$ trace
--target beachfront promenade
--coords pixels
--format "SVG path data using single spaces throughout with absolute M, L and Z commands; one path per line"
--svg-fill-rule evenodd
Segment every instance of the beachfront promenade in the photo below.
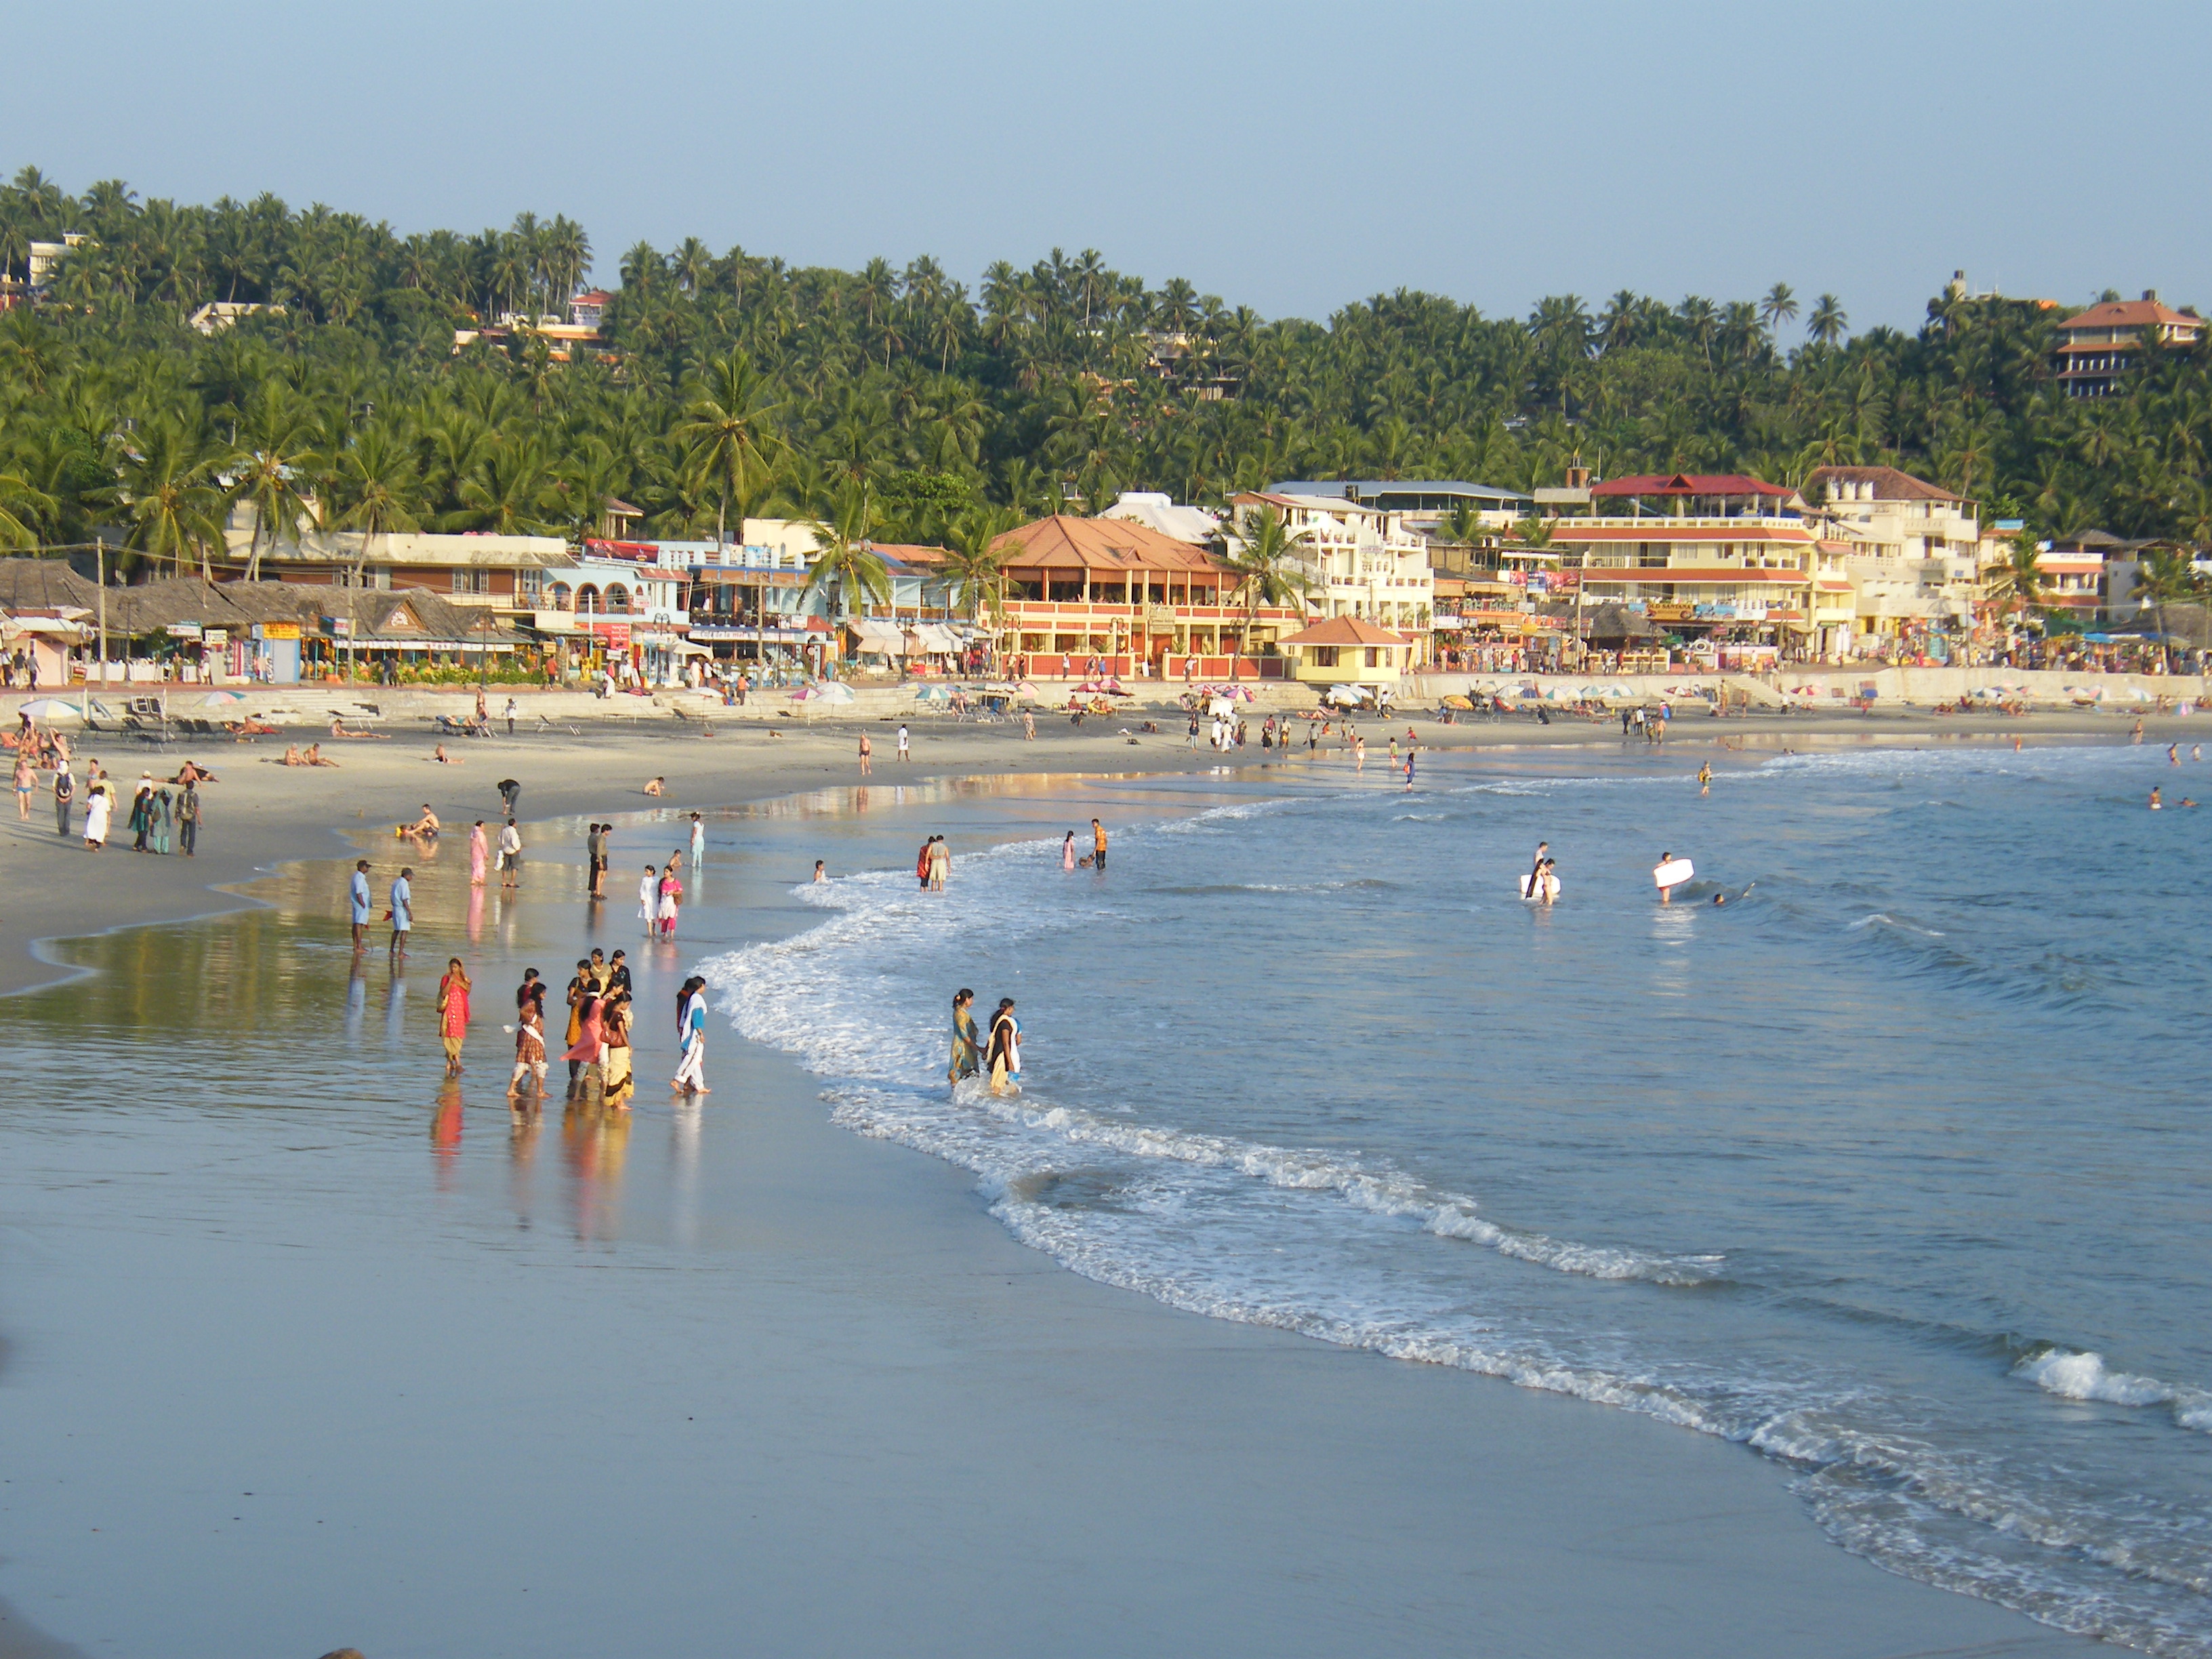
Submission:
M 1972 698 L 2045 710 L 2094 708 L 2111 714 L 2212 700 L 2212 676 L 2121 674 L 2002 667 L 1926 668 L 1866 665 L 1797 665 L 1761 673 L 1552 674 L 1504 672 L 1420 672 L 1396 680 L 1395 699 L 1405 712 L 1436 708 L 1446 696 L 1492 696 L 1561 704 L 1587 699 L 1611 703 L 1718 702 L 1762 709 L 1844 714 L 1870 696 L 1870 718 Z M 621 729 L 696 725 L 802 725 L 871 719 L 951 721 L 946 694 L 956 683 L 933 679 L 889 684 L 855 682 L 850 702 L 794 697 L 798 687 L 758 689 L 741 706 L 727 705 L 714 692 L 674 688 L 602 697 L 588 690 L 493 684 L 485 693 L 494 729 L 503 732 L 505 702 L 516 702 L 518 733 L 540 728 L 543 722 Z M 210 688 L 195 684 L 113 686 L 90 693 L 119 722 L 132 699 L 165 696 L 171 716 L 236 720 L 245 713 L 286 728 L 325 726 L 341 712 L 348 723 L 397 731 L 419 728 L 441 714 L 459 722 L 474 715 L 474 686 L 382 686 L 362 684 L 228 685 L 244 701 L 202 708 Z M 1262 714 L 1313 710 L 1322 688 L 1293 682 L 1244 680 L 1252 710 Z M 1127 679 L 1119 707 L 1147 716 L 1174 709 L 1188 688 L 1179 680 Z M 1081 679 L 1037 678 L 1029 704 L 1042 716 L 1061 713 Z M 78 703 L 85 688 L 0 697 L 7 716 L 35 696 Z

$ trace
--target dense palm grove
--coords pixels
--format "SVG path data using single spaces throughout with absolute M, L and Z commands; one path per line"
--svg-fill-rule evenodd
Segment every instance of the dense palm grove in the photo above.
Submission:
M 2053 326 L 2069 307 L 1946 294 L 1916 335 L 1879 327 L 1854 335 L 1832 295 L 1805 306 L 1780 283 L 1758 301 L 1546 299 L 1523 320 L 1404 290 L 1344 307 L 1326 323 L 1265 319 L 1174 280 L 1152 289 L 1090 253 L 989 269 L 974 294 L 927 258 L 842 272 L 687 241 L 666 253 L 641 244 L 621 257 L 606 355 L 564 364 L 532 334 L 453 351 L 453 331 L 508 311 L 554 311 L 594 267 L 588 238 L 573 222 L 524 216 L 505 232 L 409 235 L 319 205 L 297 212 L 272 198 L 184 207 L 102 182 L 74 199 L 29 167 L 0 191 L 0 266 L 23 278 L 30 241 L 82 232 L 44 304 L 0 317 L 0 539 L 59 546 L 119 524 L 149 559 L 195 562 L 234 495 L 258 501 L 268 525 L 584 532 L 613 496 L 639 506 L 659 536 L 715 536 L 747 513 L 816 515 L 846 533 L 981 547 L 1004 525 L 1067 499 L 1092 509 L 1133 487 L 1203 502 L 1283 477 L 1447 476 L 1522 487 L 1556 481 L 1576 454 L 1601 471 L 1742 471 L 1792 483 L 1820 464 L 1887 462 L 1941 482 L 2043 531 L 2212 540 L 2204 459 L 2212 434 L 2212 355 L 2169 350 L 2108 399 L 2069 401 L 2051 382 Z M 209 300 L 270 307 L 204 338 L 185 319 Z

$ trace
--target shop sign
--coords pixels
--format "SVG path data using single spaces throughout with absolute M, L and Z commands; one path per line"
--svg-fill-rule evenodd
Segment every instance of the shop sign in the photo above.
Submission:
M 296 623 L 273 622 L 257 625 L 256 631 L 258 635 L 265 641 L 299 641 L 302 635 L 301 624 Z
M 169 623 L 165 630 L 170 637 L 182 641 L 200 641 L 203 635 L 203 628 L 197 623 L 180 622 Z

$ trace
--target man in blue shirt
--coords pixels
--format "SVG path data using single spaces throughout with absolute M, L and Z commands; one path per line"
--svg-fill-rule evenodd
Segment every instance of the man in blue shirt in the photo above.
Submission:
M 405 957 L 408 932 L 411 927 L 411 867 L 404 867 L 391 884 L 389 897 L 392 931 L 389 948 L 395 956 Z
M 364 947 L 366 930 L 370 922 L 372 901 L 368 878 L 369 861 L 364 859 L 357 861 L 349 885 L 350 918 L 353 945 L 356 951 Z

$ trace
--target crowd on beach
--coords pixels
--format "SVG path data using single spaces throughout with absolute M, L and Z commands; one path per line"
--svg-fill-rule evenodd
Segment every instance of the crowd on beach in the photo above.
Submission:
M 585 1095 L 611 1108 L 626 1109 L 634 1087 L 629 1064 L 632 988 L 624 951 L 616 951 L 611 960 L 595 948 L 569 983 L 563 1057 L 568 1061 L 570 1097 Z M 514 1038 L 516 1060 L 507 1097 L 520 1109 L 542 1103 L 548 1064 L 544 1019 L 544 983 L 532 969 L 517 994 L 517 1024 L 505 1028 Z M 495 859 L 502 889 L 520 886 L 524 848 L 514 811 L 520 785 L 510 778 L 499 784 L 507 812 L 495 843 L 483 820 L 476 820 L 468 835 L 469 884 L 473 890 L 485 886 Z M 647 866 L 640 884 L 640 915 L 647 939 L 673 943 L 685 888 L 682 875 L 687 849 L 678 848 L 660 866 Z M 672 1086 L 680 1095 L 708 1093 L 704 1080 L 704 981 L 695 976 L 678 995 L 678 1024 L 682 1054 Z M 453 957 L 441 981 L 437 1006 L 449 1078 L 462 1074 L 461 1051 L 471 1022 L 472 987 L 464 963 Z M 388 953 L 396 963 L 407 957 L 415 921 L 414 867 L 403 863 L 387 884 L 382 920 L 389 924 Z M 365 951 L 375 910 L 371 860 L 358 859 L 349 884 L 348 906 L 355 951 Z M 593 821 L 587 828 L 588 899 L 604 900 L 612 823 Z M 418 818 L 397 827 L 395 835 L 432 857 L 445 830 L 434 809 L 426 802 Z M 688 854 L 694 868 L 704 859 L 704 818 L 690 814 Z

